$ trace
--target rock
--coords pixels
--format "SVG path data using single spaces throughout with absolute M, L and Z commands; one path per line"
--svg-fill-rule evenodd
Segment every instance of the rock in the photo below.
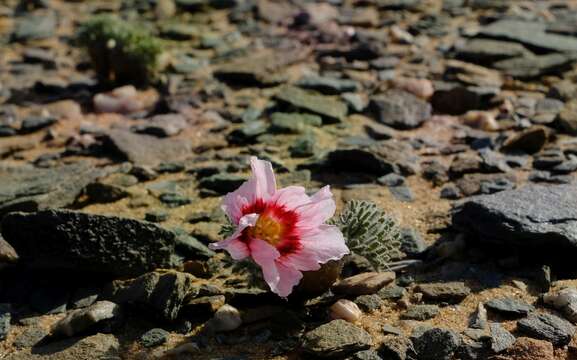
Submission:
M 406 295 L 406 291 L 404 287 L 394 285 L 392 286 L 385 287 L 378 291 L 378 294 L 382 299 L 387 300 L 396 300 L 400 299 Z
M 439 311 L 439 307 L 436 305 L 410 305 L 407 311 L 401 314 L 401 318 L 405 319 L 412 320 L 422 321 L 431 319 L 438 315 Z
M 420 336 L 413 338 L 413 342 L 414 348 L 420 359 L 425 360 L 449 360 L 453 359 L 453 355 L 461 344 L 461 339 L 459 335 L 450 330 L 438 328 L 433 328 L 423 332 Z
M 467 297 L 470 293 L 470 289 L 462 282 L 452 282 L 447 283 L 440 283 L 420 284 L 415 287 L 415 291 L 423 293 L 425 300 L 429 300 L 437 302 L 458 303 Z
M 12 310 L 10 304 L 2 303 L 0 305 L 0 341 L 4 341 L 7 337 L 10 331 L 11 319 L 11 312 Z
M 447 60 L 445 74 L 445 78 L 450 81 L 456 81 L 466 85 L 476 87 L 477 91 L 483 88 L 499 89 L 503 83 L 502 75 L 497 71 L 477 65 L 472 64 L 456 60 Z
M 164 210 L 152 210 L 154 211 L 150 211 L 145 214 L 145 220 L 151 222 L 158 223 L 163 222 L 167 220 L 169 216 L 168 212 Z
M 91 183 L 98 177 L 103 175 L 104 171 L 84 162 L 58 166 L 46 169 L 29 167 L 22 167 L 0 166 L 0 202 L 0 217 L 11 211 L 34 211 L 47 208 L 55 208 L 66 207 L 73 204 L 87 184 Z
M 552 343 L 556 346 L 560 346 L 567 345 L 571 340 L 575 332 L 575 327 L 568 321 L 552 314 L 542 313 L 538 314 L 532 314 L 527 318 L 519 320 L 517 324 L 517 327 L 519 331 L 535 338 L 546 340 Z
M 19 19 L 16 24 L 12 37 L 15 41 L 24 42 L 24 41 L 45 39 L 53 36 L 57 26 L 57 20 L 55 12 L 49 12 L 47 13 L 31 13 Z
M 427 246 L 424 240 L 421 236 L 419 232 L 414 229 L 410 228 L 403 228 L 401 232 L 402 237 L 401 242 L 401 251 L 411 258 L 417 256 L 426 250 Z
M 368 312 L 372 312 L 380 309 L 384 304 L 384 303 L 380 296 L 376 294 L 370 295 L 362 295 L 356 298 L 355 302 L 363 311 Z
M 372 338 L 366 331 L 351 324 L 343 320 L 334 320 L 326 324 L 320 326 L 304 335 L 303 340 L 302 347 L 305 352 L 324 358 L 337 358 L 346 356 L 359 351 L 368 349 L 372 344 Z
M 335 293 L 338 293 L 350 295 L 368 295 L 376 293 L 382 288 L 395 280 L 395 272 L 369 272 L 367 273 L 363 273 L 338 281 L 332 288 Z
M 123 304 L 127 303 L 141 305 L 153 311 L 154 316 L 167 320 L 172 321 L 176 319 L 185 301 L 191 294 L 194 288 L 193 284 L 195 280 L 194 276 L 186 273 L 171 271 L 155 271 L 130 280 L 116 280 L 109 287 L 106 292 L 108 298 L 116 303 Z
M 574 323 L 577 323 L 577 289 L 571 287 L 565 288 L 557 292 L 553 292 L 549 293 L 543 295 L 543 302 L 548 305 L 552 306 L 556 309 L 561 311 L 565 316 L 569 320 Z
M 315 137 L 312 133 L 307 133 L 298 138 L 294 142 L 289 148 L 290 155 L 293 157 L 300 158 L 314 156 L 317 151 L 317 145 Z
M 463 122 L 464 124 L 473 128 L 482 130 L 487 131 L 497 131 L 500 127 L 494 115 L 490 112 L 484 111 L 471 110 L 466 112 L 463 116 Z
M 163 329 L 158 328 L 154 328 L 144 333 L 140 338 L 140 342 L 144 347 L 148 348 L 158 346 L 164 344 L 167 340 L 170 334 L 169 332 Z
M 501 60 L 522 56 L 530 52 L 522 45 L 514 42 L 502 41 L 478 38 L 475 38 L 468 41 L 464 44 L 456 47 L 456 56 L 463 60 L 483 64 L 489 64 Z
M 549 186 L 535 185 L 528 185 L 519 189 L 503 191 L 495 194 L 476 197 L 454 208 L 453 213 L 453 225 L 466 233 L 473 234 L 481 241 L 508 246 L 521 246 L 524 250 L 537 249 L 541 252 L 551 250 L 556 251 L 557 247 L 574 249 L 577 245 L 576 231 L 577 227 L 577 206 L 576 188 L 572 185 L 553 185 Z
M 477 329 L 486 329 L 488 324 L 487 313 L 487 309 L 486 311 L 485 307 L 482 302 L 479 302 L 477 306 L 477 310 L 476 311 L 471 318 L 470 324 L 470 328 Z
M 515 152 L 519 151 L 532 154 L 540 151 L 547 142 L 548 134 L 547 130 L 543 127 L 533 127 L 512 136 L 506 140 L 501 149 L 502 151 L 511 152 Z
M 491 336 L 491 348 L 493 352 L 498 353 L 502 352 L 510 348 L 515 343 L 516 339 L 511 333 L 504 328 L 498 323 L 490 323 L 489 325 Z
M 555 54 L 541 55 L 536 56 L 536 55 L 514 58 L 500 61 L 493 64 L 494 67 L 502 71 L 506 74 L 521 79 L 529 79 L 548 74 L 552 74 L 559 73 L 565 70 L 575 59 L 575 55 Z
M 58 119 L 54 117 L 48 116 L 33 116 L 25 118 L 22 122 L 19 132 L 22 134 L 27 134 L 32 133 L 50 126 L 56 123 Z
M 327 122 L 340 122 L 346 117 L 348 109 L 346 104 L 334 98 L 310 92 L 294 87 L 285 87 L 275 96 L 278 100 L 308 112 L 319 115 Z
M 70 311 L 66 316 L 55 324 L 53 326 L 51 330 L 51 335 L 71 337 L 90 330 L 98 327 L 102 327 L 104 323 L 109 323 L 117 320 L 117 319 L 120 314 L 120 307 L 116 304 L 109 301 L 99 301 L 86 308 L 74 310 Z
M 377 351 L 369 349 L 370 350 L 366 350 L 355 353 L 345 359 L 348 360 L 382 360 Z
M 101 291 L 100 287 L 92 286 L 82 287 L 76 290 L 71 297 L 69 304 L 73 309 L 85 308 L 91 305 L 96 301 L 99 296 Z
M 284 113 L 276 112 L 271 115 L 271 131 L 281 133 L 294 133 L 298 134 L 306 131 L 308 127 L 315 126 L 322 126 L 322 119 L 317 115 L 293 113 Z
M 89 358 L 97 359 L 102 358 L 116 357 L 120 355 L 120 345 L 118 340 L 114 335 L 108 334 L 97 334 L 82 339 L 74 338 L 35 347 L 33 353 L 29 350 L 21 351 L 10 355 L 5 359 L 14 360 L 77 360 Z
M 498 299 L 493 299 L 486 302 L 485 306 L 493 311 L 498 312 L 505 315 L 520 316 L 524 316 L 535 310 L 533 306 L 524 302 L 510 298 L 500 298 Z
M 36 326 L 26 328 L 26 329 L 15 338 L 13 345 L 18 349 L 20 349 L 32 347 L 39 343 L 46 337 L 50 334 L 42 327 Z
M 44 210 L 32 214 L 20 213 L 11 213 L 4 217 L 2 224 L 2 234 L 14 247 L 18 253 L 22 262 L 36 268 L 62 269 L 123 275 L 138 275 L 155 268 L 170 267 L 176 265 L 179 261 L 175 258 L 177 241 L 174 234 L 153 224 L 130 219 L 125 219 L 112 216 L 95 215 L 65 210 Z
M 420 98 L 425 100 L 429 98 L 433 95 L 434 91 L 434 87 L 432 82 L 427 79 L 405 78 L 398 78 L 393 81 L 395 87 L 402 90 L 406 91 Z
M 181 139 L 160 139 L 154 136 L 135 134 L 125 130 L 108 130 L 105 136 L 106 144 L 115 152 L 129 161 L 137 165 L 156 165 L 169 159 L 173 161 L 179 160 L 191 155 L 192 147 L 189 141 Z
M 64 287 L 63 287 L 56 284 L 52 285 L 37 286 L 30 297 L 29 304 L 32 309 L 42 314 L 58 314 L 66 311 L 69 298 L 69 291 Z
M 361 85 L 357 82 L 353 80 L 347 79 L 343 79 L 320 76 L 305 76 L 297 81 L 296 85 L 302 88 L 314 90 L 318 91 L 325 94 L 338 94 L 348 92 L 355 92 L 361 89 Z
M 5 241 L 1 235 L 0 236 L 0 268 L 1 270 L 3 264 L 9 264 L 14 263 L 18 260 L 18 256 L 16 252 L 12 246 L 7 242 Z
M 389 190 L 393 197 L 399 201 L 404 202 L 413 202 L 414 200 L 414 196 L 411 190 L 408 186 L 395 186 L 393 187 L 389 187 Z
M 431 117 L 431 106 L 425 101 L 408 92 L 400 90 L 391 90 L 381 95 L 377 95 L 371 99 L 370 108 L 375 115 L 378 122 L 392 127 L 396 129 L 409 129 L 419 127 L 425 121 Z
M 565 52 L 577 52 L 577 39 L 571 37 L 555 34 L 545 32 L 546 28 L 544 23 L 509 19 L 506 19 L 494 22 L 480 29 L 479 35 L 494 38 L 517 42 L 539 50 Z
M 493 97 L 493 90 L 487 91 L 483 88 L 467 87 L 457 84 L 448 84 L 444 86 L 437 85 L 436 90 L 431 99 L 431 104 L 435 112 L 444 114 L 455 115 L 461 115 L 473 110 L 482 110 L 488 108 L 488 100 Z
M 506 353 L 501 359 L 506 360 L 534 360 L 555 359 L 555 354 L 553 346 L 550 342 L 524 337 L 519 337 L 515 343 Z
M 383 340 L 381 347 L 379 348 L 379 352 L 385 359 L 396 360 L 405 360 L 409 359 L 409 354 L 411 354 L 413 346 L 410 339 L 403 336 L 386 336 Z
M 341 299 L 336 302 L 330 307 L 330 317 L 333 319 L 342 319 L 349 322 L 354 323 L 359 319 L 362 314 L 362 312 L 359 308 L 356 303 L 346 299 Z
M 577 135 L 577 100 L 571 100 L 573 101 L 568 101 L 558 115 L 556 120 L 557 126 L 560 130 L 571 135 Z
M 234 307 L 229 305 L 225 304 L 217 310 L 213 317 L 207 324 L 207 328 L 215 332 L 230 331 L 234 330 L 238 328 L 242 325 L 242 320 L 240 312 Z
M 216 194 L 220 195 L 224 195 L 235 190 L 247 180 L 246 178 L 241 176 L 232 174 L 220 173 L 207 177 L 203 178 L 199 183 L 199 188 L 206 189 L 212 191 Z
M 142 123 L 132 127 L 131 130 L 137 133 L 152 135 L 162 138 L 178 135 L 182 130 L 186 129 L 188 125 L 184 116 L 180 114 L 164 114 L 160 115 L 156 115 Z

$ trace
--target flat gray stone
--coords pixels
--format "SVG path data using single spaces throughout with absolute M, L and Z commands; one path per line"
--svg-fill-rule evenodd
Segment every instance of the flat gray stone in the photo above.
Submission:
M 537 339 L 547 340 L 557 346 L 567 345 L 571 340 L 575 332 L 575 328 L 569 321 L 552 314 L 542 313 L 540 314 L 533 314 L 526 318 L 518 321 L 517 326 L 519 331 Z
M 97 178 L 104 175 L 105 170 L 99 169 L 86 162 L 81 162 L 73 164 L 65 165 L 50 168 L 37 168 L 25 166 L 20 167 L 8 166 L 0 166 L 0 214 L 0 218 L 5 214 L 12 211 L 33 211 L 48 208 L 59 208 L 71 205 L 86 186 Z
M 11 213 L 4 217 L 2 224 L 2 235 L 15 249 L 19 255 L 21 263 L 38 268 L 62 269 L 123 275 L 138 275 L 156 268 L 166 268 L 176 265 L 178 261 L 175 248 L 177 243 L 175 234 L 151 223 L 111 216 L 97 215 L 65 210 L 46 210 L 33 213 Z
M 304 351 L 323 358 L 340 358 L 362 350 L 368 349 L 372 344 L 372 338 L 366 331 L 351 324 L 343 320 L 334 320 L 326 324 L 320 326 L 304 335 L 302 346 Z
M 440 311 L 438 305 L 411 305 L 405 313 L 401 314 L 401 318 L 405 319 L 421 321 L 427 320 L 435 317 Z
M 51 335 L 56 335 L 70 337 L 74 336 L 94 328 L 98 325 L 104 322 L 109 322 L 118 317 L 120 313 L 120 307 L 115 303 L 108 301 L 99 301 L 86 308 L 74 310 L 67 313 L 67 315 L 55 324 L 53 326 L 51 330 Z
M 461 301 L 470 294 L 470 289 L 463 282 L 451 282 L 447 283 L 439 283 L 419 284 L 414 290 L 423 293 L 425 299 L 440 302 L 457 303 Z
M 490 323 L 489 326 L 491 334 L 491 348 L 495 353 L 499 353 L 504 351 L 510 348 L 515 343 L 516 339 L 513 335 L 502 326 L 498 323 Z
M 416 128 L 431 117 L 432 111 L 431 105 L 427 102 L 406 91 L 398 90 L 390 90 L 385 93 L 372 98 L 370 106 L 378 122 L 392 127 L 396 129 L 409 129 Z
M 566 185 L 527 185 L 519 189 L 503 191 L 493 194 L 474 197 L 453 209 L 453 226 L 483 242 L 526 250 L 530 249 L 548 252 L 565 249 L 577 249 L 577 186 L 568 184 Z
M 485 303 L 486 307 L 496 312 L 506 315 L 525 316 L 536 309 L 531 305 L 511 298 L 502 298 L 500 299 L 492 299 Z
M 277 99 L 285 103 L 287 103 L 297 108 L 320 116 L 327 121 L 332 122 L 340 122 L 347 116 L 348 108 L 345 103 L 334 97 L 326 96 L 313 92 L 309 92 L 300 88 L 288 86 L 283 88 L 276 96 Z
M 546 32 L 546 24 L 542 23 L 517 20 L 505 19 L 490 24 L 482 28 L 478 35 L 517 42 L 536 48 L 543 50 L 566 52 L 577 52 L 577 39 L 573 37 L 560 35 Z

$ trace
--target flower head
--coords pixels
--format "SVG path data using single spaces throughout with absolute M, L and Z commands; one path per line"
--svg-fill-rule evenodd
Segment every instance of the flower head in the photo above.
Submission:
M 225 196 L 222 207 L 236 228 L 235 232 L 225 240 L 209 245 L 213 249 L 226 249 L 234 259 L 239 260 L 250 256 L 262 269 L 264 278 L 272 291 L 283 297 L 288 296 L 303 277 L 302 272 L 318 270 L 321 265 L 331 260 L 337 260 L 349 253 L 342 232 L 336 227 L 324 223 L 334 215 L 336 206 L 328 185 L 311 196 L 307 195 L 304 188 L 300 186 L 291 186 L 276 190 L 276 182 L 271 163 L 251 157 L 252 176 L 235 191 Z

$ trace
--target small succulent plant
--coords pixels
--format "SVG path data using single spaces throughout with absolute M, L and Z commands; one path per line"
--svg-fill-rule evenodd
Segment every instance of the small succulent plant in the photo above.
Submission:
M 98 15 L 81 24 L 77 36 L 79 44 L 87 48 L 90 57 L 92 61 L 100 81 L 105 82 L 141 84 L 148 82 L 153 78 L 157 69 L 159 56 L 161 52 L 160 40 L 151 35 L 146 29 L 138 25 L 132 24 L 113 16 L 107 15 Z
M 343 234 L 351 251 L 366 258 L 377 270 L 387 270 L 392 261 L 401 258 L 403 254 L 400 249 L 402 236 L 400 227 L 394 219 L 388 215 L 374 203 L 368 201 L 352 200 L 347 203 L 345 208 L 340 215 L 336 217 L 332 220 L 332 224 L 338 226 Z

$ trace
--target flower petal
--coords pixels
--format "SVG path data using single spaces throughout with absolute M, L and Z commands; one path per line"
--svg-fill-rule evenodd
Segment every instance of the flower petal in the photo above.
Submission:
M 286 297 L 291 294 L 294 287 L 299 283 L 303 276 L 302 272 L 294 268 L 285 265 L 281 263 L 277 262 L 277 270 L 280 278 L 277 289 L 276 293 L 281 297 Z
M 300 220 L 297 226 L 302 229 L 313 229 L 323 224 L 334 215 L 336 209 L 336 205 L 333 199 L 329 186 L 327 185 L 320 190 L 310 198 L 310 202 L 297 208 L 296 211 L 299 215 Z
M 338 260 L 350 252 L 346 245 L 344 237 L 340 230 L 336 226 L 326 225 L 320 225 L 316 231 L 311 231 L 303 234 L 300 240 L 301 248 L 296 252 L 288 254 L 279 260 L 285 265 L 303 271 L 311 271 L 320 269 L 320 265 L 332 260 Z
M 235 231 L 231 236 L 224 240 L 216 243 L 212 243 L 208 245 L 210 249 L 215 250 L 220 249 L 224 249 L 230 254 L 233 259 L 238 260 L 242 259 L 250 255 L 249 246 L 248 248 L 247 244 L 240 240 L 240 237 L 246 227 L 253 226 L 255 225 L 258 218 L 258 214 L 250 214 L 242 217 L 239 222 L 239 225 Z
M 308 203 L 311 201 L 309 196 L 307 195 L 304 187 L 300 186 L 289 186 L 278 190 L 270 200 L 271 203 L 275 203 L 289 210 L 291 210 Z
M 280 277 L 275 260 L 280 257 L 280 254 L 276 248 L 265 241 L 256 238 L 251 240 L 249 244 L 251 256 L 258 265 L 262 268 L 264 280 L 265 280 L 273 292 L 278 293 L 278 289 Z
M 224 197 L 222 207 L 230 219 L 234 224 L 238 224 L 238 222 L 243 215 L 243 209 L 260 200 L 266 201 L 272 197 L 276 191 L 276 182 L 271 162 L 260 160 L 255 157 L 251 157 L 250 161 L 251 163 L 252 173 L 251 177 L 236 190 L 228 194 Z
M 271 162 L 258 159 L 257 157 L 252 156 L 250 159 L 251 166 L 253 174 L 251 178 L 255 180 L 255 198 L 258 199 L 267 200 L 275 194 L 276 190 L 276 181 Z

